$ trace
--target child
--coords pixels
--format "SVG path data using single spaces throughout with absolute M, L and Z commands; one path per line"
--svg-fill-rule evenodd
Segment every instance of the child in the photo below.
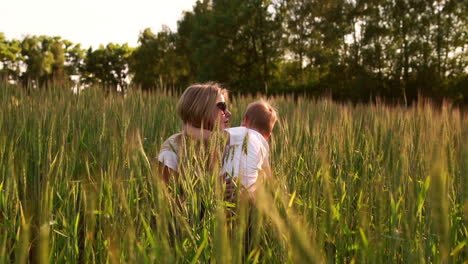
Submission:
M 270 137 L 274 126 L 277 120 L 277 112 L 268 102 L 261 100 L 250 104 L 247 108 L 240 127 L 228 128 L 224 130 L 229 134 L 229 139 L 224 152 L 223 161 L 222 173 L 226 178 L 239 179 L 243 187 L 251 193 L 255 192 L 256 186 L 256 182 L 260 179 L 267 177 L 271 175 L 269 160 L 269 146 L 267 141 Z M 186 132 L 191 135 L 196 137 L 200 137 L 200 130 L 192 127 L 186 127 Z M 210 138 L 211 132 L 205 130 L 203 134 L 205 138 Z

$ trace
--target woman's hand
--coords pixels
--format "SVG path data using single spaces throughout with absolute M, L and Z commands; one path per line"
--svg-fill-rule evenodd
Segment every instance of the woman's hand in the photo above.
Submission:
M 228 177 L 223 179 L 226 186 L 224 200 L 231 203 L 235 203 L 237 200 L 237 185 L 235 181 L 232 178 Z
M 164 163 L 159 162 L 158 167 L 159 171 L 159 175 L 163 176 L 162 177 L 163 182 L 167 185 L 169 184 L 169 181 L 171 177 L 177 177 L 177 172 L 174 171 L 168 167 L 163 164 Z

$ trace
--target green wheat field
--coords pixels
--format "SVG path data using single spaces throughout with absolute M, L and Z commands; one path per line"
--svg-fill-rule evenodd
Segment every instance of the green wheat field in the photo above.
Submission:
M 28 90 L 4 84 L 0 87 L 0 263 L 319 263 L 468 263 L 468 116 L 448 103 L 435 107 L 429 101 L 410 107 L 390 107 L 382 104 L 364 105 L 338 104 L 326 99 L 295 98 L 286 96 L 269 98 L 278 109 L 280 118 L 270 142 L 273 177 L 258 192 L 254 204 L 224 202 L 223 186 L 218 179 L 219 168 L 208 170 L 203 160 L 210 151 L 207 146 L 192 146 L 188 151 L 193 155 L 184 166 L 184 174 L 166 186 L 160 180 L 157 157 L 161 143 L 170 135 L 179 131 L 181 124 L 175 112 L 178 95 L 130 91 L 125 95 L 107 94 L 100 88 L 85 89 L 78 95 L 62 88 Z M 239 125 L 246 106 L 258 97 L 234 97 L 229 102 L 233 126 Z

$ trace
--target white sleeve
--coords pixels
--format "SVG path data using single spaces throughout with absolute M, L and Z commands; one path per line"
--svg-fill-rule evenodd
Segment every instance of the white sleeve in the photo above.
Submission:
M 164 150 L 159 153 L 158 160 L 166 166 L 175 171 L 177 171 L 178 165 L 178 159 L 177 155 L 173 152 L 172 151 Z
M 241 154 L 246 161 L 245 173 L 241 175 L 241 181 L 243 185 L 247 188 L 249 188 L 256 183 L 258 178 L 259 172 L 262 168 L 263 160 L 264 158 L 261 149 L 257 147 L 252 144 L 248 144 L 247 154 L 243 153 Z

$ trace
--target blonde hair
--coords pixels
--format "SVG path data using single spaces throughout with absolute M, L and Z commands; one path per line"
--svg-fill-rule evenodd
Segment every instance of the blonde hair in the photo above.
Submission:
M 202 84 L 195 84 L 188 87 L 181 96 L 177 105 L 177 112 L 184 124 L 189 124 L 197 128 L 203 127 L 204 129 L 213 130 L 214 126 L 215 113 L 217 98 L 222 94 L 227 100 L 228 94 L 227 89 L 222 88 L 219 84 L 212 82 Z
M 249 123 L 250 128 L 254 129 L 264 135 L 270 135 L 272 131 L 277 120 L 277 113 L 276 109 L 271 106 L 267 101 L 263 100 L 259 100 L 248 105 L 247 109 L 244 115 L 245 120 Z

